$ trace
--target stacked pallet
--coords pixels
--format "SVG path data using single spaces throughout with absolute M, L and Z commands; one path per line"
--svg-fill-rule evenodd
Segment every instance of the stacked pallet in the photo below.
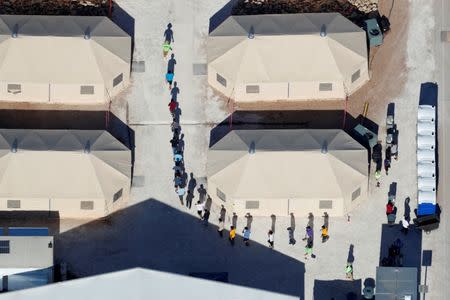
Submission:
M 72 15 L 95 16 L 105 16 L 108 14 L 109 2 L 108 0 L 0 0 L 0 14 L 47 15 Z
M 377 4 L 378 0 L 238 0 L 233 10 L 233 15 L 264 14 L 303 13 L 339 12 L 340 13 L 348 18 L 362 13 L 365 14 L 378 9 Z

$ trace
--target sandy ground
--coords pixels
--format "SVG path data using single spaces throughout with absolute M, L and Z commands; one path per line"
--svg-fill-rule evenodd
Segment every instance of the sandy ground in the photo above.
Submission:
M 350 223 L 346 217 L 330 219 L 330 239 L 325 245 L 316 240 L 314 251 L 318 258 L 304 261 L 302 237 L 307 215 L 295 217 L 297 245 L 288 246 L 286 229 L 293 222 L 287 217 L 279 217 L 275 223 L 276 250 L 266 251 L 266 234 L 271 225 L 271 218 L 255 217 L 252 224 L 252 247 L 239 246 L 234 249 L 218 238 L 214 226 L 204 230 L 195 218 L 195 211 L 181 206 L 173 188 L 172 157 L 169 143 L 170 135 L 168 107 L 169 91 L 163 80 L 167 62 L 162 59 L 161 50 L 162 36 L 168 22 L 172 22 L 175 38 L 174 49 L 176 64 L 175 75 L 180 91 L 178 98 L 182 112 L 181 121 L 186 147 L 185 153 L 186 169 L 196 177 L 198 184 L 205 181 L 206 152 L 212 123 L 220 123 L 227 115 L 227 106 L 207 86 L 205 76 L 193 76 L 193 64 L 206 62 L 204 47 L 209 17 L 226 4 L 225 0 L 168 1 L 120 0 L 119 4 L 133 19 L 135 26 L 135 60 L 146 60 L 147 72 L 133 74 L 132 87 L 125 97 L 129 107 L 123 102 L 113 105 L 128 121 L 135 133 L 136 144 L 135 185 L 132 190 L 132 206 L 111 217 L 108 223 L 94 222 L 79 226 L 76 220 L 61 221 L 61 235 L 57 237 L 55 248 L 57 261 L 67 261 L 71 269 L 78 277 L 136 266 L 141 266 L 185 274 L 195 271 L 228 272 L 232 283 L 296 295 L 301 299 L 311 299 L 323 290 L 322 281 L 330 281 L 334 286 L 349 290 L 348 283 L 344 281 L 344 268 L 352 244 L 356 282 L 352 288 L 361 289 L 366 278 L 375 278 L 375 270 L 379 263 L 382 226 L 386 221 L 384 209 L 390 184 L 397 181 L 398 216 L 404 213 L 403 198 L 411 196 L 411 209 L 416 208 L 415 148 L 412 144 L 415 139 L 415 121 L 420 83 L 433 78 L 434 62 L 422 57 L 429 52 L 428 33 L 433 28 L 431 4 L 425 1 L 396 1 L 391 16 L 392 31 L 386 38 L 386 43 L 376 51 L 373 63 L 373 81 L 352 98 L 351 112 L 360 113 L 364 101 L 370 101 L 369 116 L 376 122 L 383 124 L 387 102 L 396 102 L 400 136 L 400 159 L 394 163 L 389 176 L 383 176 L 381 188 L 376 188 L 373 181 L 369 181 L 370 197 L 365 203 L 350 213 Z M 424 238 L 424 248 L 433 249 L 437 244 Z M 241 215 L 238 220 L 238 233 L 247 223 Z M 213 206 L 211 222 L 216 224 L 218 208 Z M 320 216 L 315 216 L 316 236 L 322 221 Z M 384 13 L 391 1 L 379 1 Z M 409 28 L 405 27 L 409 10 L 413 16 Z M 438 292 L 431 290 L 428 299 L 442 299 L 432 295 Z M 440 276 L 434 270 L 429 270 L 429 276 Z M 380 127 L 380 138 L 384 141 L 384 129 Z M 377 67 L 379 61 L 386 62 Z
M 379 6 L 380 14 L 389 16 L 390 11 L 391 31 L 384 38 L 383 45 L 379 47 L 370 49 L 370 58 L 369 62 L 370 74 L 370 81 L 357 91 L 350 96 L 348 102 L 348 111 L 355 116 L 362 114 L 365 101 L 369 104 L 369 108 L 367 117 L 376 122 L 380 121 L 384 122 L 387 104 L 394 101 L 403 91 L 407 76 L 406 61 L 406 54 L 405 50 L 408 37 L 409 2 L 405 1 L 386 0 L 379 2 Z

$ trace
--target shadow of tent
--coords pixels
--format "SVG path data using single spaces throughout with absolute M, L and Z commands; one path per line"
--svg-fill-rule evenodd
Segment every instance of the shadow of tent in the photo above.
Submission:
M 222 138 L 233 129 L 342 129 L 343 125 L 344 111 L 340 110 L 301 110 L 299 111 L 235 111 L 233 115 L 228 117 L 211 130 L 210 141 L 210 147 Z M 345 131 L 355 139 L 355 135 L 353 128 L 358 124 L 356 119 L 348 113 L 346 114 Z
M 228 283 L 296 296 L 304 298 L 304 263 L 255 242 L 248 247 L 244 246 L 241 237 L 237 238 L 235 246 L 230 246 L 227 237 L 227 231 L 221 239 L 217 233 L 217 227 L 211 224 L 207 227 L 203 226 L 197 218 L 166 205 L 157 200 L 150 199 L 113 214 L 106 220 L 97 220 L 61 234 L 55 238 L 55 258 L 57 262 L 67 262 L 69 271 L 80 277 L 138 267 L 146 268 L 185 275 L 193 273 L 228 273 Z
M 352 281 L 346 280 L 332 280 L 328 281 L 324 280 L 314 280 L 314 300 L 331 300 L 329 299 L 338 300 L 357 300 L 361 299 L 361 285 L 362 287 L 361 279 Z
M 113 8 L 112 13 L 111 20 L 131 37 L 131 60 L 133 60 L 134 47 L 135 43 L 135 19 L 129 14 L 119 5 L 115 2 L 113 2 Z
M 380 259 L 380 267 L 382 259 L 388 256 L 389 252 L 389 247 L 394 243 L 396 239 L 400 239 L 403 244 L 401 251 L 403 257 L 402 261 L 403 267 L 414 267 L 418 268 L 418 283 L 420 283 L 420 270 L 421 266 L 422 246 L 422 230 L 415 229 L 413 225 L 410 226 L 410 229 L 407 235 L 402 234 L 401 231 L 402 226 L 398 224 L 391 226 L 387 224 L 383 224 L 382 227 L 381 239 L 380 254 L 379 261 Z
M 215 29 L 232 14 L 233 7 L 238 3 L 238 0 L 230 0 L 227 4 L 214 14 L 209 20 L 209 33 L 210 33 Z
M 59 234 L 60 230 L 60 219 L 59 212 L 55 211 L 0 211 L 0 228 L 13 227 L 34 227 L 49 228 L 49 235 L 55 235 Z

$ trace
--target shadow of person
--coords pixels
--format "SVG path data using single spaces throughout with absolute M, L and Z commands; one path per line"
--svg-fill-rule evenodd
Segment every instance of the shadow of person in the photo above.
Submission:
M 324 227 L 329 228 L 329 216 L 327 212 L 324 212 L 323 219 L 324 219 L 323 226 L 326 226 Z
M 188 191 L 191 191 L 193 195 L 195 190 L 195 189 L 197 185 L 196 178 L 195 180 L 194 175 L 191 171 L 190 176 L 190 177 L 188 185 Z
M 173 32 L 172 28 L 172 24 L 170 23 L 168 23 L 167 27 L 164 32 L 164 36 L 165 42 L 170 43 L 174 42 Z
M 211 210 L 212 202 L 212 198 L 208 195 L 205 203 L 205 207 L 207 210 Z
M 171 90 L 171 99 L 174 99 L 172 100 L 177 101 L 178 94 L 180 93 L 180 90 L 178 86 L 176 81 L 174 81 L 173 86 Z
M 294 213 L 290 213 L 290 227 L 293 232 L 295 231 L 296 227 L 295 218 Z
M 410 222 L 410 217 L 411 209 L 409 203 L 410 203 L 410 199 L 411 198 L 407 197 L 404 202 L 404 217 L 406 221 Z
M 247 226 L 248 230 L 252 230 L 251 229 L 253 218 L 253 216 L 249 213 L 248 212 L 245 216 L 246 220 L 247 218 L 247 223 L 246 228 Z
M 171 57 L 168 62 L 167 69 L 168 73 L 170 72 L 175 73 L 175 66 L 177 62 L 176 61 L 175 56 L 172 52 Z
M 276 217 L 273 213 L 270 217 L 271 217 L 271 230 L 274 234 L 275 233 Z
M 191 209 L 192 203 L 194 196 L 192 191 L 188 190 L 186 198 L 186 207 L 190 209 Z
M 313 230 L 314 226 L 314 217 L 313 213 L 310 212 L 308 216 L 308 224 L 307 226 L 311 227 Z
M 347 260 L 347 263 L 353 263 L 355 258 L 354 257 L 354 245 L 352 244 L 350 244 L 349 249 Z
M 222 206 L 221 204 L 220 217 L 222 220 L 225 220 L 226 212 L 226 210 L 223 204 Z
M 234 212 L 233 211 L 232 222 L 232 226 L 235 228 L 237 228 L 237 223 L 238 217 L 236 213 Z
M 205 200 L 207 192 L 203 185 L 204 184 L 200 184 L 199 189 L 198 187 L 197 191 L 199 195 L 199 200 L 202 204 Z

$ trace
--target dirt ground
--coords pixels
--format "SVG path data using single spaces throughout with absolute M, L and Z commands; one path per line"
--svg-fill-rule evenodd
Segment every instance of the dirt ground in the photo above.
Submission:
M 402 92 L 407 75 L 405 62 L 408 19 L 408 1 L 380 0 L 379 5 L 380 14 L 388 16 L 391 23 L 391 30 L 385 37 L 383 44 L 377 48 L 371 48 L 369 56 L 370 72 L 371 80 L 361 88 L 350 96 L 348 100 L 347 107 L 348 112 L 356 117 L 363 112 L 364 103 L 369 102 L 368 118 L 378 123 L 382 121 L 386 112 L 387 104 L 390 102 Z M 322 110 L 345 109 L 345 101 L 277 101 L 275 102 L 257 102 L 235 105 L 235 109 L 240 110 Z
M 391 31 L 386 35 L 382 46 L 371 49 L 369 65 L 371 80 L 348 98 L 348 110 L 352 115 L 356 116 L 362 113 L 365 101 L 369 103 L 369 108 L 367 117 L 375 122 L 383 120 L 386 114 L 387 104 L 399 95 L 403 90 L 407 75 L 406 64 L 406 45 L 408 34 L 408 21 L 409 1 L 379 0 L 379 6 L 380 14 L 388 16 L 391 24 Z

